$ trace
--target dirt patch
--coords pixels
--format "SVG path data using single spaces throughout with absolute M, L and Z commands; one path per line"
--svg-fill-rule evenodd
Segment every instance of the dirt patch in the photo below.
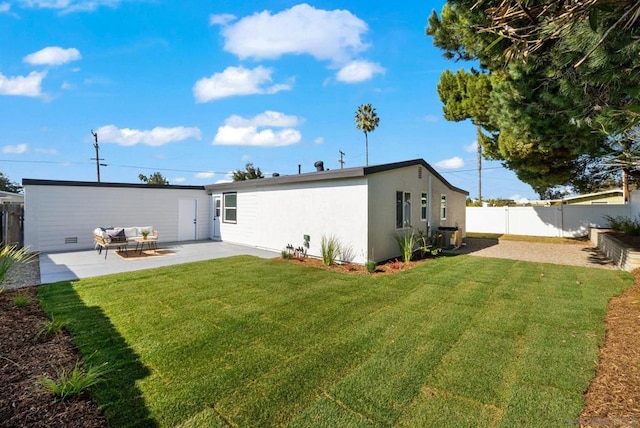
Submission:
M 393 274 L 398 272 L 412 269 L 424 263 L 427 263 L 434 259 L 427 258 L 413 261 L 405 263 L 397 259 L 387 261 L 376 265 L 376 269 L 374 273 L 369 273 L 364 265 L 350 263 L 325 265 L 321 259 L 310 257 L 299 257 L 301 258 L 284 259 L 280 259 L 284 262 L 298 264 L 319 268 L 330 271 L 346 274 L 372 275 L 373 276 Z
M 48 319 L 38 304 L 35 287 L 29 287 L 18 290 L 0 292 L 0 386 L 0 427 L 106 427 L 106 421 L 89 395 L 85 393 L 62 401 L 57 399 L 39 384 L 39 379 L 45 376 L 55 379 L 62 368 L 72 369 L 78 360 L 69 334 L 61 333 L 48 338 L 38 334 Z M 29 303 L 22 307 L 16 305 L 16 301 Z

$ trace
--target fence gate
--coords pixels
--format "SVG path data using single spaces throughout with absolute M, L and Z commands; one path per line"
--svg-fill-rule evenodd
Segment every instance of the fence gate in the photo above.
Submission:
M 24 244 L 24 205 L 21 203 L 1 203 L 0 220 L 0 239 L 2 246 L 9 245 L 14 245 L 22 248 Z

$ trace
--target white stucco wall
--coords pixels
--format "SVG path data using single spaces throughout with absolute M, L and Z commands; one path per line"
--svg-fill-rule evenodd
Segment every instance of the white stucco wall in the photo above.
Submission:
M 281 252 L 289 243 L 295 247 L 302 246 L 304 234 L 311 236 L 308 255 L 321 257 L 321 236 L 335 236 L 341 244 L 352 249 L 355 263 L 366 263 L 367 251 L 367 187 L 365 178 L 355 179 L 286 184 L 277 186 L 261 186 L 237 191 L 237 224 L 221 222 L 221 240 Z M 215 192 L 213 196 L 222 194 Z
M 195 239 L 209 239 L 211 201 L 205 190 L 197 189 L 149 188 L 143 187 L 101 187 L 57 185 L 25 185 L 25 212 L 24 233 L 25 245 L 32 251 L 68 251 L 93 248 L 92 232 L 96 227 L 123 226 L 153 226 L 159 233 L 161 241 L 170 242 L 178 240 L 178 199 L 197 199 L 197 211 L 198 221 Z M 77 238 L 77 243 L 65 243 L 65 238 Z

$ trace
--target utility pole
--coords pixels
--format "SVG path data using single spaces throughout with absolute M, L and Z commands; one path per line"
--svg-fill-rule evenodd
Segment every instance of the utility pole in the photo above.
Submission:
M 89 158 L 92 160 L 96 160 L 97 176 L 97 182 L 101 182 L 100 175 L 100 166 L 107 166 L 107 164 L 101 163 L 99 162 L 102 160 L 99 156 L 98 134 L 92 130 L 91 129 L 91 134 L 92 134 L 95 140 L 94 147 L 96 151 L 96 157 L 94 158 Z
M 482 164 L 482 146 L 480 142 L 480 134 L 481 130 L 479 125 L 477 128 L 478 132 L 477 151 L 478 176 L 478 199 L 481 204 L 482 202 L 482 180 L 481 176 Z
M 339 150 L 340 155 L 340 159 L 339 162 L 341 166 L 341 168 L 342 170 L 345 162 L 343 159 L 345 155 L 345 153 L 341 150 Z

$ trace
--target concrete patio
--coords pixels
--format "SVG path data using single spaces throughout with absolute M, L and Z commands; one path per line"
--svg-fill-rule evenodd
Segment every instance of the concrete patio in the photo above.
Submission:
M 193 241 L 174 243 L 160 243 L 158 252 L 167 254 L 142 258 L 135 257 L 131 248 L 131 258 L 121 257 L 112 248 L 108 253 L 106 259 L 104 253 L 98 254 L 96 250 L 89 250 L 69 252 L 43 253 L 39 255 L 40 273 L 40 280 L 42 284 L 133 271 L 204 260 L 228 257 L 238 255 L 250 255 L 262 258 L 271 258 L 278 257 L 280 253 L 227 243 L 207 240 L 208 241 Z

